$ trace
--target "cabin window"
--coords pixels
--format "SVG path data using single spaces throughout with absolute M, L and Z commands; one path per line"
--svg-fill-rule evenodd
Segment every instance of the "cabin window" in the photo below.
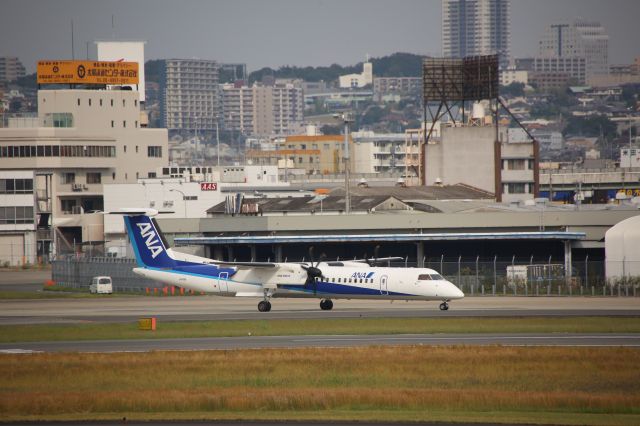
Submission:
M 421 274 L 418 276 L 418 280 L 422 281 L 423 280 L 431 280 L 431 276 L 428 274 Z
M 360 279 L 360 283 L 363 283 L 363 279 Z
M 340 279 L 339 277 L 337 282 L 340 283 L 341 281 L 341 277 Z

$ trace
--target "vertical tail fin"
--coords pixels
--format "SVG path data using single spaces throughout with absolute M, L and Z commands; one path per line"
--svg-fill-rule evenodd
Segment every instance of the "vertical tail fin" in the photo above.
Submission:
M 169 268 L 175 266 L 177 262 L 167 253 L 168 245 L 157 224 L 151 216 L 157 215 L 157 211 L 150 209 L 123 209 L 117 212 L 112 212 L 112 214 L 122 214 L 124 219 L 126 229 L 130 240 L 139 266 L 161 268 Z

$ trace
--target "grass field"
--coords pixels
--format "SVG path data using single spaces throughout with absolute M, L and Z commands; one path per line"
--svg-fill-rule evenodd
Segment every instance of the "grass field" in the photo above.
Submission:
M 137 323 L 90 324 L 22 325 L 12 325 L 0 326 L 0 343 L 40 341 L 137 339 L 207 337 L 230 337 L 251 335 L 258 336 L 287 335 L 403 334 L 461 333 L 640 333 L 640 317 L 567 317 L 549 318 L 523 317 L 521 318 L 378 318 L 293 320 L 283 319 L 180 322 L 159 322 L 155 332 L 137 330 Z
M 4 420 L 35 419 L 220 419 L 309 419 L 481 421 L 571 424 L 640 424 L 640 350 L 624 348 L 497 347 L 384 347 L 328 349 L 288 349 L 100 354 L 41 354 L 0 356 L 0 418 Z

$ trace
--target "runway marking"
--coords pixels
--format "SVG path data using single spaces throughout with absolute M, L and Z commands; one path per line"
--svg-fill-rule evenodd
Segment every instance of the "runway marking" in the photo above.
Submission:
M 0 350 L 0 353 L 5 354 L 25 354 L 42 353 L 42 351 L 30 350 L 17 348 L 15 349 L 6 349 Z

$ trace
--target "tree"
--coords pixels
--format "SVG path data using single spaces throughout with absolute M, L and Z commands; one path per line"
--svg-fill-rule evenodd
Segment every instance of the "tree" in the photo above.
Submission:
M 610 140 L 616 136 L 617 132 L 617 128 L 616 124 L 603 115 L 593 115 L 595 116 L 579 117 L 570 116 L 567 121 L 567 124 L 562 132 L 564 136 L 571 135 L 576 135 L 590 137 L 599 137 L 602 135 L 605 139 Z
M 508 85 L 500 87 L 500 93 L 504 95 L 516 97 L 520 97 L 524 96 L 524 91 L 525 83 L 514 82 Z
M 325 135 L 339 135 L 342 133 L 342 129 L 338 126 L 326 124 L 320 128 L 320 131 Z

